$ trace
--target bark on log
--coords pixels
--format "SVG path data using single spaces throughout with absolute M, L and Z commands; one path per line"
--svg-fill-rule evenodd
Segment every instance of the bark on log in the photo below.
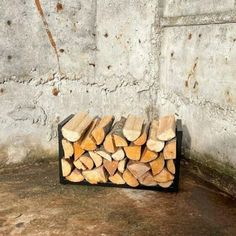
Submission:
M 176 139 L 174 139 L 169 141 L 168 141 L 165 146 L 163 152 L 164 157 L 166 160 L 171 159 L 176 159 Z
M 107 160 L 112 161 L 111 155 L 105 151 L 106 150 L 102 147 L 100 147 L 100 149 L 96 151 L 95 152 L 102 157 Z
M 68 141 L 64 139 L 62 139 L 62 145 L 64 152 L 64 158 L 69 159 L 74 153 L 73 145 Z
M 147 146 L 151 151 L 160 152 L 164 147 L 165 142 L 158 139 L 157 136 L 158 126 L 158 122 L 157 120 L 153 120 L 151 123 L 149 132 L 149 136 L 146 144 Z
M 129 186 L 133 187 L 137 187 L 139 184 L 138 180 L 134 177 L 128 169 L 126 169 L 123 174 L 122 176 L 124 180 Z
M 92 122 L 93 119 L 87 114 L 89 113 L 81 112 L 77 114 L 62 127 L 62 133 L 63 137 L 72 142 L 74 142 L 80 139 Z
M 121 117 L 121 118 L 118 122 L 117 121 L 114 125 L 111 131 L 111 133 L 113 137 L 114 143 L 116 147 L 121 147 L 128 146 L 127 140 L 126 139 L 124 135 L 123 134 L 123 129 L 126 119 L 127 118 Z
M 126 138 L 130 141 L 134 141 L 141 135 L 143 123 L 144 123 L 144 119 L 140 117 L 132 115 L 129 115 L 126 121 L 123 129 L 123 133 Z
M 114 121 L 114 116 L 108 115 L 102 118 L 99 123 L 92 132 L 92 135 L 95 140 L 97 145 L 101 145 L 104 140 L 106 136 L 109 132 L 111 128 Z
M 159 119 L 159 124 L 157 133 L 157 137 L 159 140 L 166 141 L 170 140 L 174 138 L 176 134 L 175 135 L 176 124 L 174 115 L 168 115 L 170 116 L 165 116 Z
M 82 174 L 89 183 L 92 184 L 103 183 L 107 182 L 107 176 L 103 166 L 102 166 L 95 168 L 91 170 L 86 170 L 82 172 Z

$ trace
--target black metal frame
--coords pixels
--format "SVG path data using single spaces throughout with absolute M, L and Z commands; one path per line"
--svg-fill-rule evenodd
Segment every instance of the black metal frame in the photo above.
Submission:
M 58 137 L 59 153 L 58 157 L 59 163 L 59 180 L 61 184 L 65 184 L 84 185 L 99 186 L 110 187 L 129 188 L 138 189 L 142 189 L 160 191 L 173 192 L 177 192 L 179 188 L 179 177 L 180 165 L 181 153 L 182 137 L 183 133 L 182 128 L 182 123 L 180 119 L 177 120 L 176 131 L 177 144 L 176 147 L 176 154 L 177 156 L 175 160 L 176 171 L 174 180 L 171 186 L 167 188 L 163 188 L 157 185 L 158 186 L 148 186 L 138 185 L 140 186 L 134 188 L 126 184 L 122 185 L 117 185 L 110 182 L 105 183 L 91 184 L 85 180 L 81 182 L 76 183 L 68 181 L 62 174 L 61 161 L 61 157 L 62 159 L 64 155 L 64 153 L 61 140 L 63 138 L 61 129 L 74 115 L 72 114 L 60 123 L 58 125 Z

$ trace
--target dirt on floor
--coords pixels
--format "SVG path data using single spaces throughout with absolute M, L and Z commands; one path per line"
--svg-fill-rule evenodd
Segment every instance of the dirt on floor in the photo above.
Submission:
M 123 235 L 133 235 L 137 236 L 156 235 L 236 235 L 236 200 L 230 197 L 192 175 L 185 169 L 181 169 L 180 188 L 180 193 L 169 193 L 141 190 L 99 187 L 68 185 L 60 185 L 58 179 L 58 170 L 57 163 L 53 161 L 45 161 L 29 164 L 23 164 L 16 166 L 9 166 L 0 171 L 0 235 L 88 235 Z

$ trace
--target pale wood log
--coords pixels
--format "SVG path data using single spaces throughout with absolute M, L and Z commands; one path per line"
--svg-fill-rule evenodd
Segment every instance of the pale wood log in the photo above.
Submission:
M 129 161 L 127 165 L 127 169 L 131 172 L 133 176 L 137 179 L 141 177 L 143 175 L 148 171 L 150 170 L 150 166 L 148 164 L 139 162 L 137 161 Z
M 62 158 L 61 161 L 62 175 L 65 177 L 69 175 L 71 173 L 73 166 L 70 160 Z
M 83 154 L 79 159 L 85 167 L 86 167 L 90 170 L 93 168 L 94 164 L 93 160 L 92 160 L 88 154 L 86 153 L 87 154 Z
M 99 147 L 101 148 L 95 151 L 95 152 L 102 157 L 107 160 L 112 161 L 112 158 L 110 154 L 105 151 L 104 147 Z
M 73 163 L 76 168 L 80 170 L 85 170 L 88 168 L 86 167 L 85 167 L 83 163 L 78 159 L 73 162 Z
M 148 172 L 147 172 L 139 178 L 138 179 L 139 183 L 145 186 L 156 186 L 158 183 L 154 180 L 153 176 L 150 172 L 149 170 Z
M 159 140 L 166 141 L 170 140 L 174 138 L 176 134 L 175 130 L 176 128 L 176 124 L 174 115 L 168 115 L 170 116 L 165 116 L 160 118 L 159 120 L 159 124 L 157 133 L 157 137 Z
M 100 120 L 99 118 L 95 118 L 90 126 L 90 127 L 86 132 L 83 137 L 81 143 L 81 148 L 87 151 L 91 151 L 95 150 L 97 146 L 96 143 L 96 142 L 91 134 L 94 129 Z
M 66 179 L 72 182 L 80 182 L 84 180 L 84 177 L 78 169 L 74 169 L 69 176 L 66 177 Z
M 153 120 L 151 123 L 149 131 L 149 134 L 148 139 L 146 144 L 148 148 L 152 151 L 159 152 L 164 148 L 165 142 L 158 139 L 157 136 L 158 126 L 158 122 L 157 120 Z
M 138 180 L 134 177 L 128 169 L 126 169 L 123 174 L 122 176 L 124 180 L 129 186 L 133 187 L 137 187 L 139 184 Z
M 103 183 L 107 182 L 107 176 L 103 166 L 102 166 L 95 168 L 91 170 L 86 170 L 82 172 L 82 174 L 88 182 L 92 184 Z
M 165 161 L 162 153 L 160 153 L 159 157 L 156 159 L 150 162 L 151 170 L 152 170 L 152 174 L 155 175 L 159 174 L 163 169 L 165 165 Z
M 170 159 L 169 161 L 168 159 L 166 165 L 168 170 L 173 174 L 175 174 L 176 170 L 174 161 Z
M 176 139 L 174 139 L 169 141 L 168 141 L 165 146 L 163 152 L 164 157 L 166 160 L 169 159 L 176 159 Z
M 120 185 L 123 184 L 125 184 L 125 182 L 122 176 L 122 173 L 118 172 L 117 171 L 114 175 L 109 177 L 109 179 L 112 183 Z
M 89 151 L 89 154 L 92 159 L 94 162 L 96 167 L 97 167 L 101 166 L 103 161 L 102 162 L 102 157 L 100 155 L 93 151 Z
M 143 124 L 142 131 L 141 135 L 133 142 L 135 145 L 144 145 L 146 143 L 148 135 L 149 125 L 150 124 L 145 123 L 147 124 Z
M 62 145 L 64 153 L 64 158 L 68 159 L 69 158 L 74 154 L 74 152 L 73 145 L 68 141 L 64 139 L 62 139 Z
M 81 148 L 81 142 L 79 141 L 77 141 L 73 143 L 74 151 L 74 160 L 77 160 L 83 153 L 84 155 L 85 150 Z
M 92 122 L 93 119 L 87 114 L 89 113 L 81 112 L 77 114 L 62 127 L 62 133 L 63 137 L 72 142 L 74 142 L 80 139 L 82 135 L 86 132 L 87 128 L 89 127 Z
M 141 135 L 143 123 L 144 123 L 144 119 L 141 117 L 136 116 L 132 115 L 129 115 L 126 121 L 123 129 L 123 133 L 126 138 L 130 141 L 134 141 Z
M 91 133 L 96 142 L 97 145 L 101 145 L 104 140 L 106 136 L 110 130 L 114 121 L 114 116 L 108 115 L 103 117 L 95 128 Z
M 107 170 L 110 176 L 113 176 L 116 171 L 118 167 L 118 161 L 109 161 L 105 159 L 104 161 L 103 159 L 103 165 L 106 170 Z
M 123 129 L 126 119 L 125 117 L 121 117 L 121 118 L 118 122 L 117 121 L 114 125 L 111 131 L 111 133 L 113 137 L 114 143 L 116 147 L 121 147 L 128 146 L 128 143 L 124 135 L 123 134 Z
M 166 188 L 170 187 L 173 182 L 174 181 L 167 181 L 169 182 L 158 183 L 158 185 L 164 188 Z
M 119 160 L 118 167 L 118 171 L 122 173 L 124 172 L 127 160 L 127 158 L 124 159 L 120 161 Z
M 170 181 L 174 179 L 174 175 L 172 175 L 165 167 L 160 173 L 154 176 L 154 180 L 158 182 L 158 183 L 162 183 Z
M 118 148 L 118 150 L 114 153 L 112 154 L 112 158 L 117 161 L 119 161 L 123 159 L 124 159 L 125 155 L 123 148 Z
M 112 153 L 116 152 L 117 148 L 114 143 L 114 141 L 111 133 L 109 133 L 105 138 L 105 139 L 103 143 L 104 148 L 107 152 Z
M 135 145 L 132 144 L 132 142 L 129 146 L 125 147 L 124 148 L 125 153 L 128 158 L 132 160 L 139 160 L 141 156 L 141 146 Z
M 146 163 L 152 161 L 158 157 L 158 153 L 154 152 L 150 150 L 146 147 L 145 148 L 143 152 L 141 157 L 140 162 Z

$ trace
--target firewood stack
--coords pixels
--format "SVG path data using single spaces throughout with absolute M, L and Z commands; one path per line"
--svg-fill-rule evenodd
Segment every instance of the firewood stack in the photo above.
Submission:
M 176 154 L 176 128 L 175 117 L 172 115 L 163 117 L 158 120 L 152 120 L 150 124 L 146 122 L 143 118 L 132 115 L 129 115 L 127 119 L 123 116 L 119 121 L 115 121 L 114 116 L 108 115 L 101 118 L 97 117 L 93 118 L 86 112 L 81 112 L 77 114 L 63 126 L 61 130 L 63 137 L 61 142 L 65 156 L 61 160 L 61 166 L 62 174 L 68 181 L 75 182 L 87 181 L 91 184 L 105 183 L 109 182 L 120 185 L 126 184 L 132 187 L 136 187 L 140 185 L 147 186 L 160 186 L 164 188 L 170 187 L 175 177 L 176 168 L 175 164 Z

